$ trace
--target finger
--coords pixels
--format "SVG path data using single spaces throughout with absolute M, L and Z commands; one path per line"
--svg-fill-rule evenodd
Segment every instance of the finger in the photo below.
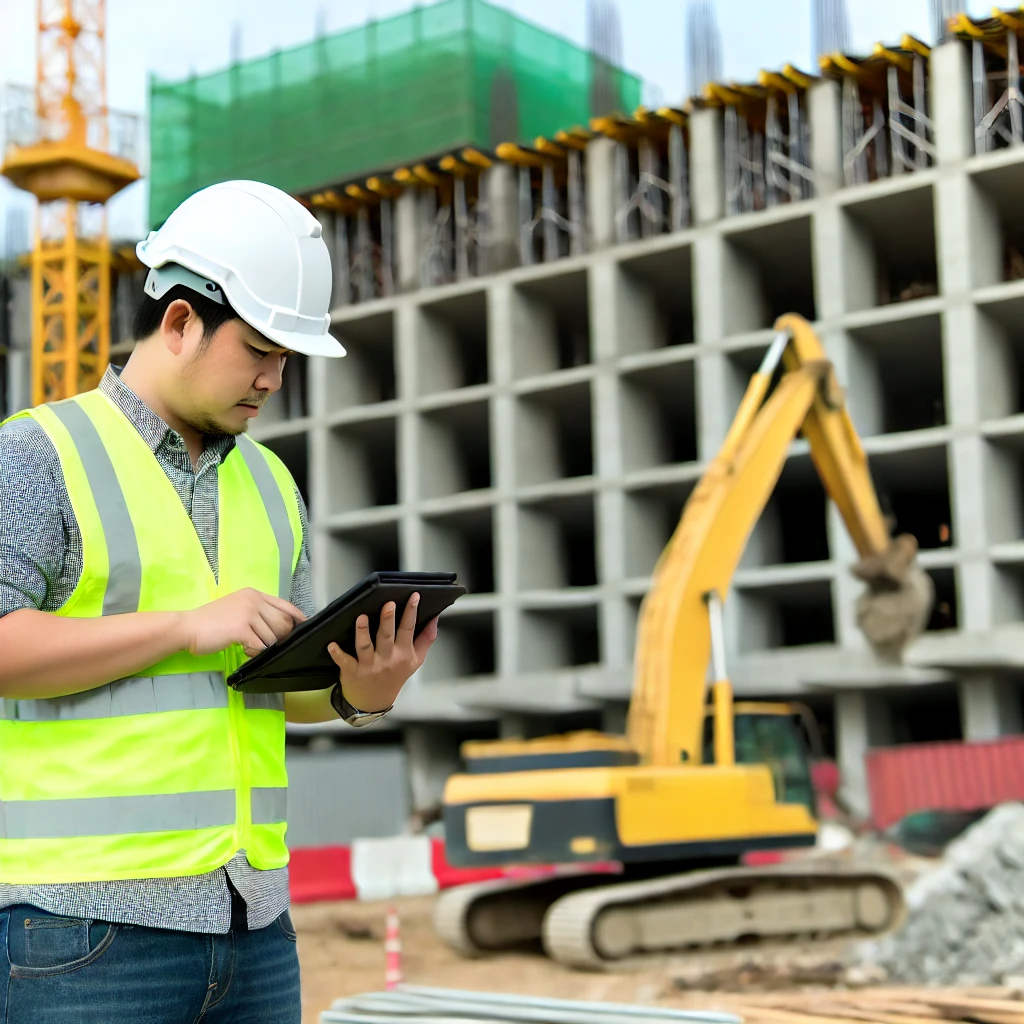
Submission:
M 254 657 L 265 650 L 266 645 L 260 637 L 255 631 L 250 630 L 248 636 L 241 641 L 243 651 L 247 657 Z
M 422 663 L 426 656 L 427 652 L 436 639 L 438 632 L 438 617 L 435 617 L 429 621 L 414 642 L 414 650 L 416 657 L 418 663 Z
M 364 614 L 357 618 L 355 633 L 355 647 L 357 657 L 360 667 L 368 669 L 373 667 L 374 649 L 372 640 L 370 636 L 368 616 Z
M 306 620 L 307 616 L 298 608 L 292 603 L 274 595 L 266 594 L 261 594 L 264 600 L 278 610 L 292 617 L 295 622 L 301 622 Z
M 274 632 L 276 639 L 281 639 L 288 635 L 296 626 L 291 616 L 273 607 L 265 606 L 261 611 L 260 616 L 270 627 Z
M 262 615 L 256 615 L 250 622 L 250 627 L 264 646 L 269 646 L 276 642 L 277 637 L 271 624 L 266 621 Z
M 331 658 L 338 667 L 342 677 L 346 677 L 350 678 L 356 674 L 358 670 L 358 663 L 356 659 L 340 648 L 339 644 L 331 642 L 327 649 Z
M 383 608 L 377 634 L 376 651 L 385 660 L 390 659 L 393 650 L 395 637 L 395 625 L 396 603 L 388 602 Z
M 420 600 L 420 594 L 414 593 L 408 602 L 402 616 L 397 635 L 397 646 L 411 650 L 414 636 L 417 618 L 417 611 Z

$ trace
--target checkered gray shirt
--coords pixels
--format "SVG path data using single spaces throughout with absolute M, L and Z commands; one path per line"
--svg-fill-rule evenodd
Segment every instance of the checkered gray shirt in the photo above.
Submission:
M 76 587 L 82 568 L 82 539 L 64 483 L 57 453 L 44 431 L 30 418 L 7 423 L 0 431 L 0 617 L 23 607 L 51 611 L 61 608 Z M 264 928 L 287 908 L 289 901 L 287 868 L 257 871 L 240 851 L 226 867 L 204 875 L 174 878 L 35 885 L 0 885 L 0 908 L 24 902 L 54 914 L 212 934 L 228 932 L 231 916 L 231 899 L 228 878 L 246 902 L 249 928 Z M 234 445 L 233 437 L 211 437 L 194 471 L 182 438 L 136 396 L 110 367 L 99 384 L 138 429 L 175 488 L 191 518 L 215 576 L 218 571 L 218 466 Z M 304 540 L 289 599 L 307 615 L 314 613 L 308 552 L 308 515 L 300 496 L 299 503 Z

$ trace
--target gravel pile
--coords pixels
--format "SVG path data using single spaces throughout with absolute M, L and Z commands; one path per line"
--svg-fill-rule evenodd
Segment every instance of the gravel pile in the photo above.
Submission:
M 908 918 L 901 931 L 863 949 L 866 960 L 885 969 L 892 981 L 957 985 L 1003 984 L 1024 974 L 1024 803 L 1008 803 L 994 809 L 949 845 L 940 865 L 922 876 L 907 890 Z

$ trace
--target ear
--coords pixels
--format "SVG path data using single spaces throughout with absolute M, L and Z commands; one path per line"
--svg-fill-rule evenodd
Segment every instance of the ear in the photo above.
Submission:
M 169 304 L 161 320 L 160 333 L 165 345 L 174 355 L 180 355 L 185 345 L 184 337 L 186 329 L 195 314 L 190 304 L 182 299 L 177 299 Z

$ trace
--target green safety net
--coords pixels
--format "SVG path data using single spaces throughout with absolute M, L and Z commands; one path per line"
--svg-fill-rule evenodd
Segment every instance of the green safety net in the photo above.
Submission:
M 579 47 L 480 0 L 446 0 L 261 58 L 237 63 L 222 71 L 175 82 L 150 79 L 150 223 L 155 228 L 191 192 L 218 181 L 244 177 L 265 181 L 297 195 L 430 157 L 467 144 L 489 149 L 504 141 L 526 142 L 586 123 L 596 114 L 633 111 L 641 100 L 641 78 L 607 64 Z

